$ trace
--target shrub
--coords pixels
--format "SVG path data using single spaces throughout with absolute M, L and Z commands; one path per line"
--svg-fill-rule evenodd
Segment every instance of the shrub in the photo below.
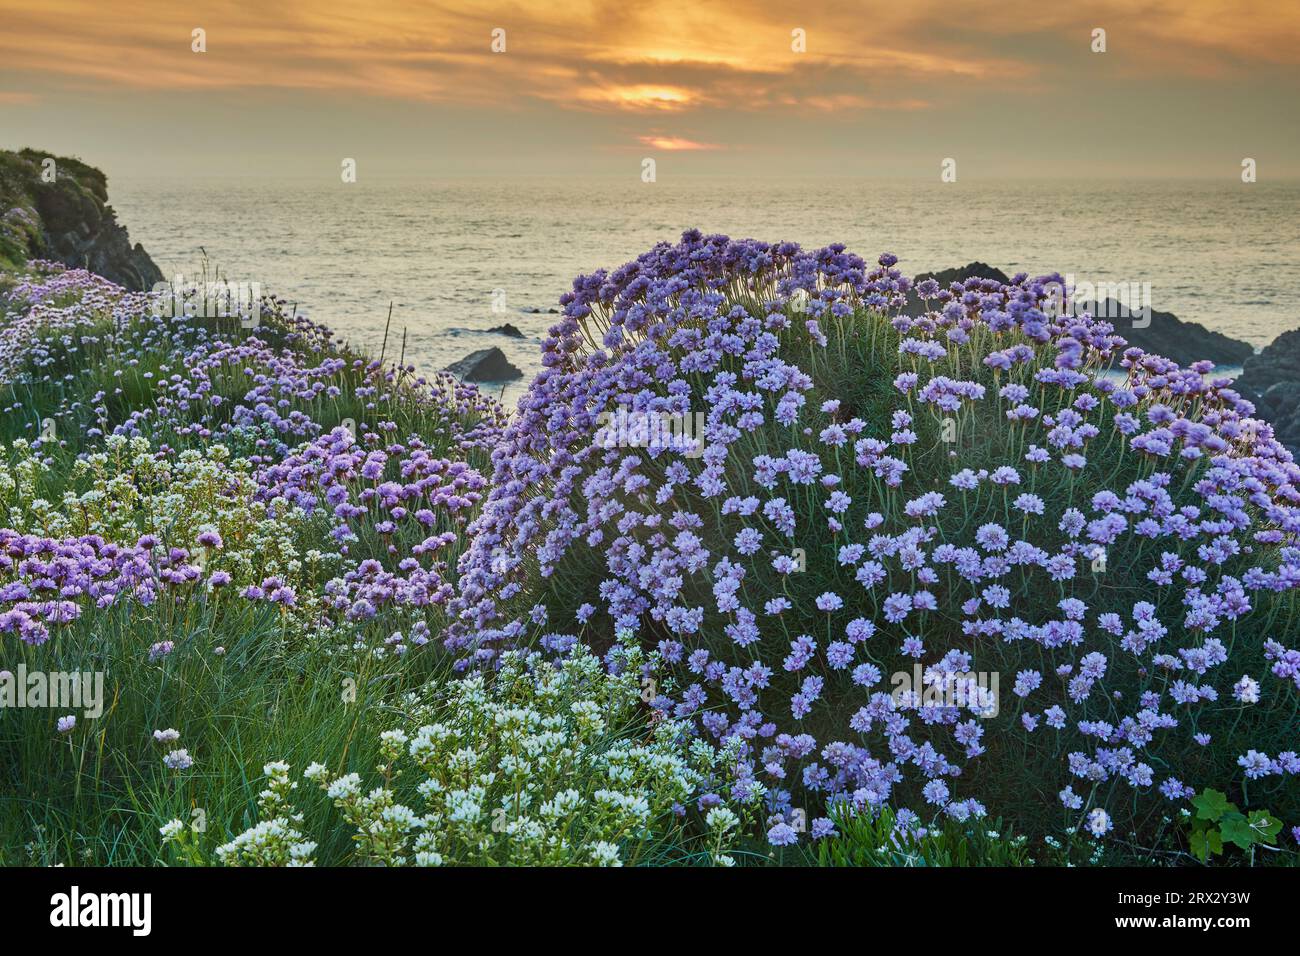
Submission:
M 678 246 L 661 245 L 615 272 L 578 277 L 544 349 L 544 365 L 494 454 L 493 487 L 461 567 L 461 588 L 445 643 L 468 661 L 490 662 L 503 649 L 530 643 L 560 655 L 584 642 L 600 651 L 628 632 L 669 665 L 654 705 L 720 746 L 740 748 L 733 795 L 767 794 L 771 843 L 796 842 L 795 820 L 845 806 L 868 812 L 887 805 L 960 822 L 998 814 L 1029 834 L 1076 830 L 1153 839 L 1167 804 L 1180 805 L 1205 785 L 1247 788 L 1294 817 L 1300 760 L 1292 749 L 1300 654 L 1270 639 L 1296 633 L 1300 469 L 1226 382 L 1131 348 L 1102 320 L 1047 312 L 1056 277 L 910 286 L 888 254 L 872 269 L 837 245 L 818 251 L 688 232 Z M 701 436 L 655 424 L 704 419 Z M 910 293 L 923 303 L 919 316 L 900 311 Z M 809 826 L 815 838 L 833 829 L 825 815 Z
M 156 316 L 151 295 L 134 295 L 81 271 L 35 262 L 6 295 L 0 334 L 0 694 L 26 693 L 22 675 L 75 675 L 103 688 L 93 705 L 55 709 L 40 702 L 0 710 L 0 861 L 26 843 L 28 860 L 43 863 L 156 863 L 161 845 L 156 822 L 185 819 L 186 860 L 201 860 L 254 819 L 258 788 L 249 775 L 249 755 L 277 754 L 289 761 L 323 760 L 342 772 L 374 765 L 380 734 L 407 693 L 448 672 L 446 655 L 426 638 L 443 627 L 450 572 L 485 482 L 472 463 L 484 464 L 503 415 L 494 401 L 442 375 L 431 381 L 349 351 L 322 328 L 266 299 L 260 328 L 245 331 L 233 320 Z M 340 854 L 347 838 L 325 833 L 318 853 Z M 162 749 L 152 735 L 166 728 L 180 737 Z M 352 613 L 363 599 L 372 612 Z

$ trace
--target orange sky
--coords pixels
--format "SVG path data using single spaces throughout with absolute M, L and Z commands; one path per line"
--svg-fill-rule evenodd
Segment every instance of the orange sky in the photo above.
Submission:
M 754 167 L 777 161 L 798 166 L 834 155 L 888 174 L 962 150 L 987 174 L 1075 175 L 1082 160 L 1045 144 L 1091 141 L 1108 146 L 1093 162 L 1154 176 L 1182 159 L 1176 174 L 1202 175 L 1238 157 L 1262 153 L 1261 168 L 1298 173 L 1295 95 L 1300 91 L 1300 4 L 1209 0 L 1059 3 L 1019 0 L 998 3 L 920 0 L 889 4 L 566 0 L 559 2 L 360 3 L 344 0 L 185 3 L 107 0 L 0 1 L 0 143 L 74 151 L 94 162 L 97 145 L 122 167 L 148 129 L 171 129 L 153 156 L 129 160 L 144 169 L 210 161 L 214 153 L 195 144 L 205 123 L 239 121 L 255 134 L 240 147 L 250 156 L 282 157 L 284 150 L 260 139 L 288 132 L 307 150 L 338 153 L 350 128 L 362 144 L 389 143 L 383 165 L 423 167 L 422 154 L 441 150 L 447 169 L 502 166 L 529 154 L 544 170 L 581 150 L 581 169 L 652 151 L 691 154 L 684 161 Z M 1090 52 L 1091 30 L 1106 28 L 1107 53 Z M 206 53 L 191 52 L 193 29 L 206 30 Z M 505 53 L 492 52 L 492 32 L 505 30 Z M 881 151 L 881 131 L 897 141 L 896 154 Z M 805 50 L 792 49 L 794 30 L 805 31 Z M 1209 143 L 1206 123 L 1222 124 Z

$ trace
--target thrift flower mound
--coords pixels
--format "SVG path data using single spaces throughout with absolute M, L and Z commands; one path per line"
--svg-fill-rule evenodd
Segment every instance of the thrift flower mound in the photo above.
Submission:
M 428 382 L 406 369 L 351 353 L 328 331 L 270 296 L 261 301 L 259 324 L 246 330 L 233 318 L 203 318 L 188 300 L 181 315 L 166 314 L 156 294 L 133 294 L 81 270 L 35 261 L 13 287 L 0 332 L 0 379 L 8 396 L 4 431 L 20 435 L 0 444 L 0 543 L 0 631 L 39 645 L 62 626 L 126 602 L 153 608 L 161 598 L 186 605 L 197 594 L 213 607 L 248 601 L 277 611 L 299 636 L 337 626 L 339 639 L 354 644 L 363 626 L 395 653 L 427 640 L 453 590 L 447 576 L 487 482 L 468 460 L 485 464 L 505 417 L 493 400 L 443 374 Z
M 421 437 L 383 444 L 380 431 L 366 432 L 359 441 L 346 429 L 339 428 L 304 445 L 283 460 L 260 470 L 256 497 L 274 515 L 330 516 L 329 538 L 349 560 L 348 571 L 324 584 L 326 606 L 340 619 L 360 625 L 370 621 L 387 608 L 407 610 L 417 631 L 415 643 L 425 644 L 429 630 L 420 610 L 446 604 L 454 592 L 447 575 L 465 535 L 465 526 L 483 496 L 487 480 L 466 463 L 432 455 Z M 406 646 L 400 638 L 392 643 L 400 653 Z
M 616 270 L 578 277 L 544 346 L 543 367 L 493 453 L 492 490 L 473 524 L 445 642 L 469 668 L 528 645 L 562 658 L 586 646 L 616 655 L 635 641 L 665 670 L 650 703 L 706 743 L 736 755 L 730 796 L 764 795 L 768 840 L 778 847 L 830 832 L 831 811 L 871 813 L 888 805 L 906 822 L 1002 816 L 1023 833 L 1150 834 L 1201 788 L 1249 785 L 1249 795 L 1285 816 L 1300 814 L 1294 732 L 1298 695 L 1296 589 L 1300 582 L 1300 469 L 1226 380 L 1207 380 L 1208 362 L 1185 368 L 1127 345 L 1108 322 L 1053 309 L 1060 276 L 911 284 L 888 254 L 871 266 L 839 245 L 817 250 L 689 232 Z M 919 314 L 904 312 L 909 292 L 923 304 Z

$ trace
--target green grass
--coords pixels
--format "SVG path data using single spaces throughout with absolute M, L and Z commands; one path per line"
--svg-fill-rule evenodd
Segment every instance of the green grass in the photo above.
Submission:
M 197 842 L 209 852 L 254 822 L 263 762 L 281 758 L 299 767 L 318 760 L 340 773 L 374 766 L 378 734 L 401 722 L 400 696 L 446 670 L 432 647 L 424 660 L 378 661 L 367 653 L 341 653 L 326 641 L 289 640 L 275 612 L 250 610 L 244 601 L 221 609 L 196 600 L 183 607 L 127 608 L 93 616 L 93 625 L 79 622 L 42 647 L 23 647 L 19 659 L 7 652 L 5 666 L 15 671 L 19 660 L 30 670 L 98 671 L 104 674 L 104 714 L 94 721 L 79 715 L 76 729 L 68 735 L 56 735 L 49 709 L 0 710 L 0 748 L 6 767 L 0 806 L 0 863 L 143 865 L 173 862 L 162 850 L 157 827 L 173 818 L 205 826 Z M 153 730 L 176 728 L 195 763 L 191 770 L 175 773 L 162 765 L 165 749 L 152 741 Z M 324 859 L 343 860 L 350 846 L 345 836 L 326 832 L 316 834 Z M 148 663 L 148 648 L 163 639 L 175 642 L 176 650 L 157 663 Z M 224 657 L 212 652 L 224 644 Z
M 364 624 L 322 624 L 312 606 L 290 613 L 191 585 L 148 605 L 122 600 L 107 611 L 89 610 L 39 647 L 1 636 L 0 669 L 102 673 L 105 712 L 59 735 L 52 709 L 0 708 L 0 864 L 143 865 L 211 860 L 215 849 L 257 822 L 264 762 L 283 759 L 296 770 L 319 761 L 335 773 L 371 774 L 381 762 L 379 733 L 406 724 L 409 695 L 450 677 L 452 663 L 436 641 L 398 657 L 373 653 L 390 633 L 421 621 L 435 636 L 446 623 L 440 608 L 386 610 Z M 134 419 L 153 450 L 171 462 L 188 450 L 207 451 L 217 438 L 237 459 L 267 452 L 282 455 L 304 439 L 263 425 L 231 428 L 231 409 L 272 362 L 241 360 L 212 370 L 204 400 L 178 406 L 159 383 L 185 371 L 180 357 L 214 336 L 238 345 L 251 336 L 309 362 L 343 360 L 325 379 L 339 394 L 291 399 L 281 413 L 297 410 L 326 431 L 349 419 L 386 441 L 421 436 L 432 454 L 453 456 L 490 475 L 487 449 L 455 450 L 455 433 L 481 425 L 492 413 L 455 413 L 416 389 L 408 373 L 380 367 L 358 352 L 298 335 L 291 316 L 278 311 L 252 333 L 230 320 L 116 323 L 108 310 L 87 318 L 72 337 L 42 334 L 43 367 L 27 367 L 0 384 L 0 459 L 14 473 L 30 469 L 30 486 L 0 493 L 0 527 L 32 520 L 37 498 L 80 534 L 93 525 L 63 500 L 107 487 L 105 476 L 75 465 L 80 457 L 103 449 L 103 434 Z M 989 750 L 960 779 L 963 795 L 975 795 L 1007 823 L 946 824 L 922 838 L 896 838 L 891 813 L 836 820 L 841 834 L 814 847 L 772 852 L 754 823 L 731 855 L 740 865 L 1017 865 L 1095 862 L 1093 844 L 1053 846 L 1042 839 L 1068 823 L 1057 798 L 1063 755 L 1055 737 L 992 730 L 984 738 Z M 887 436 L 900 399 L 890 383 L 907 366 L 897 355 L 899 336 L 877 315 L 861 313 L 825 323 L 830 346 L 815 351 L 801 334 L 785 334 L 782 357 L 812 375 L 809 410 L 832 397 L 867 424 L 866 435 Z M 996 401 L 957 415 L 959 468 L 1020 465 L 1027 481 L 1015 491 L 1041 494 L 1050 516 L 1086 501 L 1097 488 L 1123 489 L 1157 467 L 1102 433 L 1088 450 L 1091 478 L 1080 485 L 1024 467 L 1025 430 L 1007 426 Z M 905 485 L 893 490 L 851 464 L 851 445 L 837 465 L 858 508 L 845 524 L 860 527 L 865 506 L 896 517 L 906 500 L 933 489 L 962 502 L 945 514 L 943 535 L 963 544 L 982 522 L 1006 520 L 1006 495 L 985 489 L 965 499 L 943 481 L 954 470 L 938 419 L 914 404 L 915 444 Z M 1207 711 L 1216 746 L 1189 752 L 1152 747 L 1158 778 L 1174 766 L 1185 780 L 1225 784 L 1235 771 L 1226 757 L 1253 747 L 1285 750 L 1291 739 L 1260 740 L 1260 726 L 1294 728 L 1295 694 L 1272 694 L 1243 721 L 1229 705 Z M 764 551 L 749 559 L 748 586 L 784 594 L 804 609 L 822 592 L 864 593 L 834 558 L 811 491 L 794 489 L 790 501 L 799 514 L 808 572 L 779 578 Z M 1118 554 L 1104 573 L 1040 591 L 1042 617 L 1067 595 L 1086 600 L 1094 612 L 1150 599 L 1166 623 L 1181 618 L 1175 591 L 1150 587 L 1143 573 L 1164 542 Z M 565 626 L 604 575 L 603 552 L 573 548 L 547 578 L 533 565 L 514 610 L 522 615 L 540 599 Z M 198 492 L 167 529 L 152 526 L 149 501 L 172 490 L 133 473 L 130 496 L 121 487 L 121 541 L 157 531 L 168 545 L 193 547 L 193 522 L 218 509 L 220 487 Z M 1137 841 L 1119 845 L 1105 862 L 1187 862 L 1178 822 L 1133 806 Z M 1285 631 L 1297 618 L 1293 592 L 1267 604 L 1228 635 L 1235 667 L 1262 674 L 1261 638 Z M 345 560 L 330 557 L 305 577 L 313 587 L 365 557 L 389 566 L 421 539 L 409 526 L 394 536 L 379 535 L 368 519 Z M 1001 673 L 1007 722 L 1018 718 L 1008 691 L 1018 669 L 1035 667 L 1048 677 L 1060 661 L 1046 649 L 987 641 L 979 649 L 974 668 Z M 813 443 L 792 430 L 769 427 L 736 442 L 726 475 L 733 494 L 767 495 L 740 462 Z M 316 813 L 302 825 L 322 864 L 353 862 L 355 842 L 336 814 Z M 962 368 L 958 349 L 933 372 L 980 379 L 992 392 L 1010 380 L 1025 384 L 1045 409 L 1052 399 L 1031 377 L 1052 355 L 998 378 L 985 369 Z M 293 524 L 284 548 L 304 562 L 309 551 L 336 552 L 329 521 L 321 515 Z M 710 860 L 697 841 L 667 836 L 639 850 L 639 863 L 690 865 Z M 691 502 L 711 518 L 699 534 L 710 553 L 725 554 L 742 523 L 712 502 Z M 836 739 L 861 701 L 846 696 L 819 709 L 807 728 L 821 741 Z M 1293 819 L 1297 795 L 1275 778 L 1234 797 Z M 943 594 L 932 618 L 933 646 L 964 647 L 960 621 Z M 173 727 L 196 763 L 183 773 L 165 768 L 153 731 Z M 174 818 L 192 825 L 195 859 L 164 843 L 157 828 Z M 599 615 L 581 634 L 597 655 L 616 643 L 607 616 Z M 779 661 L 791 636 L 768 627 L 752 658 Z M 39 444 L 40 467 L 13 443 L 34 440 L 53 418 L 57 441 Z M 707 606 L 711 581 L 687 579 L 681 603 Z M 1180 505 L 1205 465 L 1174 465 Z M 1131 698 L 1150 686 L 1145 675 L 1131 674 L 1107 685 Z M 885 674 L 912 666 L 886 646 L 876 660 Z M 447 524 L 460 538 L 439 557 L 451 569 L 465 547 L 463 526 Z M 0 307 L 16 313 L 11 280 L 0 280 Z M 777 673 L 773 695 L 790 694 L 798 677 Z M 1089 717 L 1106 720 L 1118 711 L 1103 697 Z M 641 634 L 648 649 L 668 634 L 651 625 Z M 858 612 L 879 619 L 875 596 L 866 595 Z M 151 662 L 150 647 L 172 641 L 171 654 Z M 647 729 L 635 720 L 618 730 L 635 738 Z M 898 795 L 912 805 L 920 801 L 904 785 Z M 647 460 L 641 472 L 654 476 L 661 466 Z M 706 380 L 695 375 L 696 408 Z M 581 514 L 584 502 L 576 490 L 570 503 Z M 399 791 L 413 801 L 409 777 Z

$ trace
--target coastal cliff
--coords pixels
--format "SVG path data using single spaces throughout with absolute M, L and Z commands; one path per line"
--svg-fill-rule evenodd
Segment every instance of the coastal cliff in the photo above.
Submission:
M 74 158 L 51 156 L 29 148 L 18 152 L 0 150 L 0 268 L 18 268 L 29 258 L 57 260 L 71 267 L 84 268 L 133 291 L 148 290 L 164 276 L 139 242 L 133 245 L 108 202 L 107 177 L 100 171 Z

